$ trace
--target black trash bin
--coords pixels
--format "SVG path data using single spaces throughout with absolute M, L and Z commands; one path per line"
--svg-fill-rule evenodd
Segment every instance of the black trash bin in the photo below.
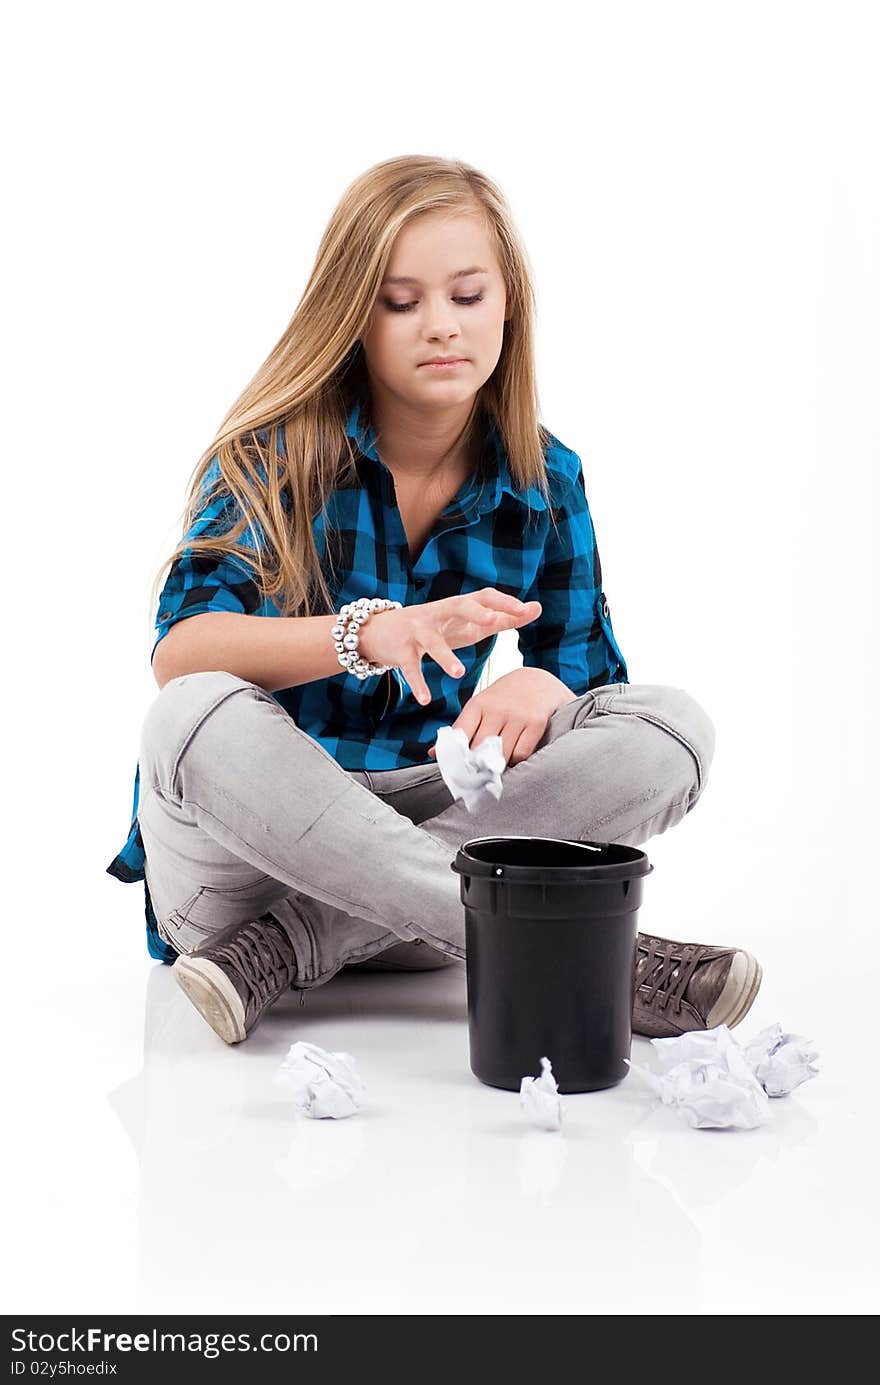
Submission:
M 458 874 L 466 918 L 466 963 L 471 1070 L 484 1084 L 519 1091 L 522 1076 L 540 1074 L 540 1057 L 549 1057 L 560 1093 L 606 1089 L 625 1077 L 630 1049 L 638 912 L 642 897 L 642 878 L 653 870 L 644 852 L 625 845 L 528 836 L 477 838 L 464 843 L 451 866 Z

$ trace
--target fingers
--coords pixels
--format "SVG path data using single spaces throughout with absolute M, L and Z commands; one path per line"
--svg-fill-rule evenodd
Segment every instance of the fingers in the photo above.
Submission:
M 424 652 L 434 659 L 436 663 L 452 676 L 457 678 L 462 676 L 465 671 L 465 667 L 451 648 L 436 631 L 430 631 L 425 634 Z
M 479 618 L 482 623 L 487 624 L 496 619 L 498 615 L 509 617 L 511 627 L 533 621 L 541 611 L 541 603 L 537 601 L 523 602 L 509 594 L 501 592 L 494 588 L 486 588 L 476 594 L 477 604 L 482 609 Z M 485 607 L 490 607 L 488 622 L 486 618 Z
M 464 596 L 457 598 L 456 617 L 470 619 L 479 625 L 488 625 L 496 621 L 497 615 L 496 609 L 487 609 L 478 594 L 473 596 Z
M 516 627 L 536 619 L 542 609 L 539 601 L 524 602 L 495 588 L 487 587 L 469 596 L 450 599 L 456 603 L 454 610 L 459 620 L 463 617 L 488 630 L 493 627 L 497 630 Z M 413 644 L 408 658 L 398 665 L 418 702 L 423 706 L 431 700 L 430 690 L 422 671 L 422 657 L 427 653 L 442 668 L 453 677 L 461 678 L 466 670 L 439 630 L 433 624 L 418 622 L 415 627 Z
M 476 730 L 469 733 L 469 748 L 475 750 L 488 735 L 502 735 L 502 746 L 506 767 L 512 767 L 531 757 L 534 752 L 541 737 L 540 730 L 528 723 L 521 727 L 516 724 L 509 724 L 505 727 L 500 726 L 493 730 L 485 729 L 481 724 L 478 739 Z M 432 745 L 428 751 L 428 756 L 436 760 L 436 748 Z
M 529 623 L 539 615 L 541 610 L 540 602 L 528 603 L 518 609 L 488 609 L 478 602 L 469 602 L 463 609 L 462 613 L 475 625 L 487 633 L 516 628 Z
M 517 734 L 514 726 L 513 741 L 510 753 L 507 757 L 507 762 L 510 767 L 531 757 L 535 750 L 538 742 L 544 731 L 527 722 Z
M 420 656 L 415 662 L 407 661 L 399 666 L 417 701 L 423 705 L 430 701 L 430 691 L 422 673 Z
M 420 640 L 420 652 L 400 666 L 417 700 L 423 705 L 430 701 L 431 694 L 422 670 L 422 659 L 426 653 L 451 676 L 460 677 L 466 672 L 464 666 L 450 647 L 435 631 L 426 629 Z

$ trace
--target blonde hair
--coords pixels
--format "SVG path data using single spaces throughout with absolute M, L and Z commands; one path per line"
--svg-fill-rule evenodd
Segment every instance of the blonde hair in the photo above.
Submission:
M 330 613 L 334 607 L 314 538 L 313 522 L 338 484 L 356 477 L 355 455 L 344 425 L 354 399 L 370 397 L 362 343 L 398 232 L 418 216 L 435 211 L 482 214 L 502 271 L 509 314 L 499 361 L 474 401 L 498 428 L 516 489 L 537 485 L 548 496 L 544 450 L 552 435 L 539 423 L 533 340 L 535 301 L 527 257 L 503 194 L 485 174 L 461 161 L 423 155 L 405 155 L 385 160 L 366 170 L 346 188 L 324 232 L 309 280 L 285 332 L 224 418 L 215 437 L 197 462 L 183 516 L 183 537 L 153 581 L 151 609 L 164 573 L 185 550 L 232 556 L 248 569 L 264 600 L 271 600 L 282 615 Z M 222 495 L 238 506 L 229 528 L 187 539 L 186 534 L 207 505 Z M 205 487 L 205 476 L 214 461 L 219 474 Z M 283 453 L 277 446 L 283 429 Z

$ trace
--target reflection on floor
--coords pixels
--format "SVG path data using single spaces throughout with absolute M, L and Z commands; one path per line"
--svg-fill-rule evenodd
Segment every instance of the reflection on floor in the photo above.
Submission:
M 553 1135 L 524 1125 L 517 1094 L 484 1087 L 468 1070 L 465 969 L 460 965 L 426 974 L 341 974 L 300 1003 L 294 992 L 275 1007 L 244 1044 L 228 1047 L 216 1038 L 180 993 L 167 967 L 154 966 L 146 979 L 144 1069 L 109 1093 L 111 1105 L 137 1152 L 139 1171 L 135 1304 L 144 1311 L 479 1312 L 688 1311 L 730 1293 L 758 1296 L 768 1272 L 765 1257 L 785 1264 L 786 1245 L 766 1224 L 767 1199 L 806 1171 L 803 1153 L 818 1130 L 805 1090 L 774 1104 L 772 1126 L 738 1133 L 692 1131 L 632 1079 L 609 1091 L 566 1096 L 563 1131 Z M 353 1053 L 370 1095 L 367 1109 L 346 1121 L 312 1121 L 296 1116 L 272 1077 L 289 1044 L 297 1037 Z M 736 1242 L 718 1243 L 719 1209 L 750 1204 L 746 1218 L 732 1216 Z M 649 1045 L 637 1038 L 633 1057 L 648 1062 Z

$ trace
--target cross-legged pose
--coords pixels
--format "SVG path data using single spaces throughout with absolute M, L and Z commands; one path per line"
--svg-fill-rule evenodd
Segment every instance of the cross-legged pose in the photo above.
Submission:
M 231 409 L 196 467 L 178 543 L 159 596 L 152 664 L 159 688 L 142 725 L 129 838 L 107 869 L 123 882 L 144 881 L 148 951 L 172 966 L 183 992 L 224 1041 L 240 1042 L 281 994 L 325 984 L 344 966 L 422 971 L 465 957 L 465 916 L 454 862 L 459 846 L 474 837 L 528 835 L 638 845 L 678 823 L 704 793 L 716 738 L 710 717 L 685 690 L 630 680 L 610 619 L 580 457 L 538 421 L 534 351 L 534 296 L 523 246 L 502 192 L 483 173 L 461 162 L 412 155 L 368 168 L 343 194 L 324 233 L 310 279 L 285 332 Z M 760 985 L 761 967 L 744 949 L 639 935 L 633 999 L 634 1032 L 661 1037 L 743 1019 Z M 500 735 L 505 758 L 501 798 L 472 814 L 445 786 L 433 749 L 441 726 L 462 728 L 471 747 Z M 499 631 L 515 629 L 523 665 L 475 691 Z

